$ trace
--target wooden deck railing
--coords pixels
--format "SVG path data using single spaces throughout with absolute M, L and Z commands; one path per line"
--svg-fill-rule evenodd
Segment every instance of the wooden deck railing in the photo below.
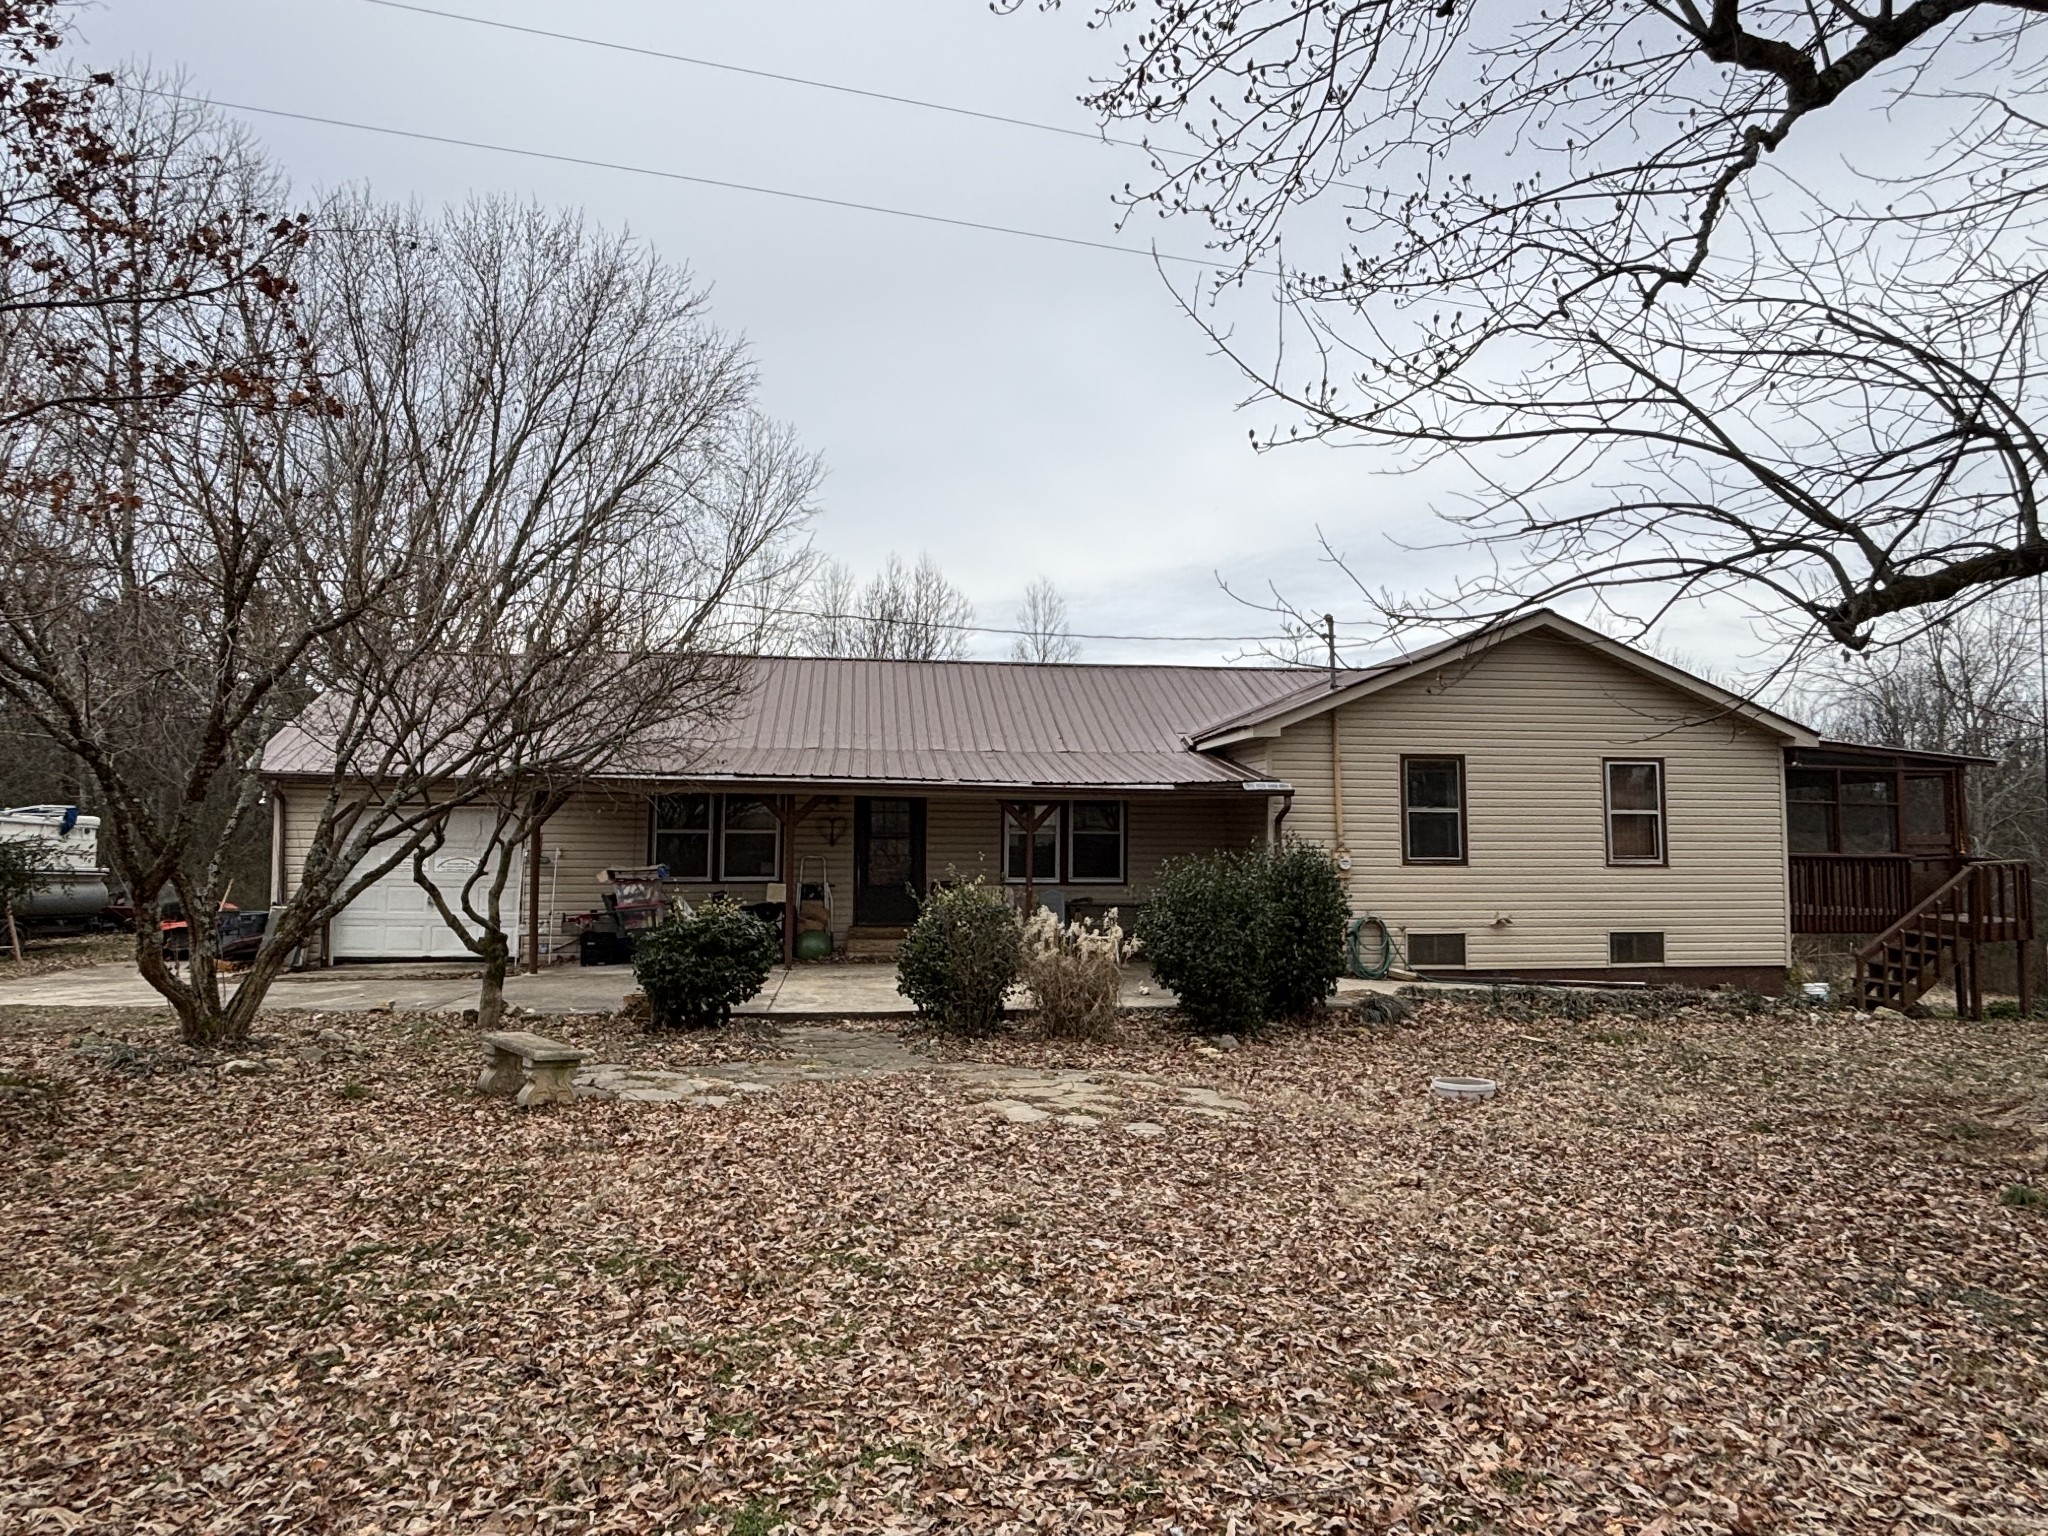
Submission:
M 1907 1008 L 1943 977 L 1954 980 L 1959 1012 L 1975 1018 L 1983 1017 L 1983 982 L 1979 955 L 1984 944 L 2010 942 L 2020 946 L 2018 970 L 2021 1011 L 2031 1013 L 2032 991 L 2027 949 L 2035 934 L 2033 875 L 2031 866 L 2023 861 L 1971 860 L 1857 952 L 1855 959 L 1859 1006 Z
M 1790 860 L 1790 898 L 1792 930 L 1795 934 L 1875 934 L 1888 928 L 1912 908 L 1912 861 L 1904 856 L 1793 855 Z

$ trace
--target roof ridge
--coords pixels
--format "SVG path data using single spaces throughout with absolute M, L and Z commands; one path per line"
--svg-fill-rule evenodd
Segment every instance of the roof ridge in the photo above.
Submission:
M 769 662 L 827 662 L 831 663 L 931 667 L 975 667 L 1020 668 L 1035 670 L 1174 671 L 1243 674 L 1318 675 L 1327 669 L 1321 664 L 1284 664 L 1238 665 L 1223 663 L 1112 662 L 1098 661 L 1042 662 L 999 658 L 908 658 L 762 653 L 735 653 L 734 660 Z

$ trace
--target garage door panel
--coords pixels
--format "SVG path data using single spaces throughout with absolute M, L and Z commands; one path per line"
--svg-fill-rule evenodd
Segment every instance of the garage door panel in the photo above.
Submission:
M 330 924 L 329 951 L 334 959 L 412 959 L 473 958 L 461 938 L 443 919 L 413 877 L 410 859 L 365 888 Z M 485 813 L 459 812 L 451 816 L 445 845 L 427 861 L 429 874 L 454 910 L 460 913 L 462 887 L 481 864 L 485 874 L 478 891 L 479 906 L 492 876 L 488 862 L 488 842 L 493 820 Z M 504 898 L 515 947 L 523 933 L 523 912 L 519 898 L 523 885 L 519 852 L 515 848 Z

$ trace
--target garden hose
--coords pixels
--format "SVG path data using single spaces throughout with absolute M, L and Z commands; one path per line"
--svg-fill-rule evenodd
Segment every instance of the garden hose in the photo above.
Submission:
M 1395 947 L 1390 927 L 1381 917 L 1370 913 L 1356 919 L 1349 925 L 1347 943 L 1350 972 L 1353 976 L 1366 979 L 1384 979 L 1394 967 Z M 1362 949 L 1361 936 L 1369 927 L 1377 932 L 1377 938 L 1371 942 L 1377 957 L 1368 964 Z

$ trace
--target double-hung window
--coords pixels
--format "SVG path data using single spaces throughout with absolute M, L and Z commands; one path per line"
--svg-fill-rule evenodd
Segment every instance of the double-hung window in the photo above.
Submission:
M 667 867 L 669 878 L 677 880 L 709 880 L 712 874 L 713 810 L 712 797 L 706 794 L 664 794 L 653 797 L 653 862 Z
M 1061 810 L 1057 804 L 1036 804 L 1029 807 L 1029 818 L 1038 823 L 1028 831 L 1026 822 L 1015 809 L 1005 805 L 1003 817 L 1005 880 L 1014 883 L 1023 883 L 1028 876 L 1034 882 L 1056 882 L 1058 878 L 1061 823 Z
M 1646 865 L 1666 863 L 1663 763 L 1657 759 L 1639 760 L 1610 760 L 1605 764 L 1607 841 L 1608 863 Z
M 1467 856 L 1464 758 L 1451 756 L 1433 757 L 1414 756 L 1401 758 L 1403 834 L 1403 858 L 1407 863 L 1464 863 Z
M 779 876 L 780 823 L 770 805 L 761 799 L 729 796 L 724 799 L 721 835 L 721 878 L 728 880 L 775 880 Z
M 1075 801 L 1068 807 L 1068 879 L 1076 882 L 1122 883 L 1125 873 L 1125 841 L 1124 804 L 1118 801 Z

